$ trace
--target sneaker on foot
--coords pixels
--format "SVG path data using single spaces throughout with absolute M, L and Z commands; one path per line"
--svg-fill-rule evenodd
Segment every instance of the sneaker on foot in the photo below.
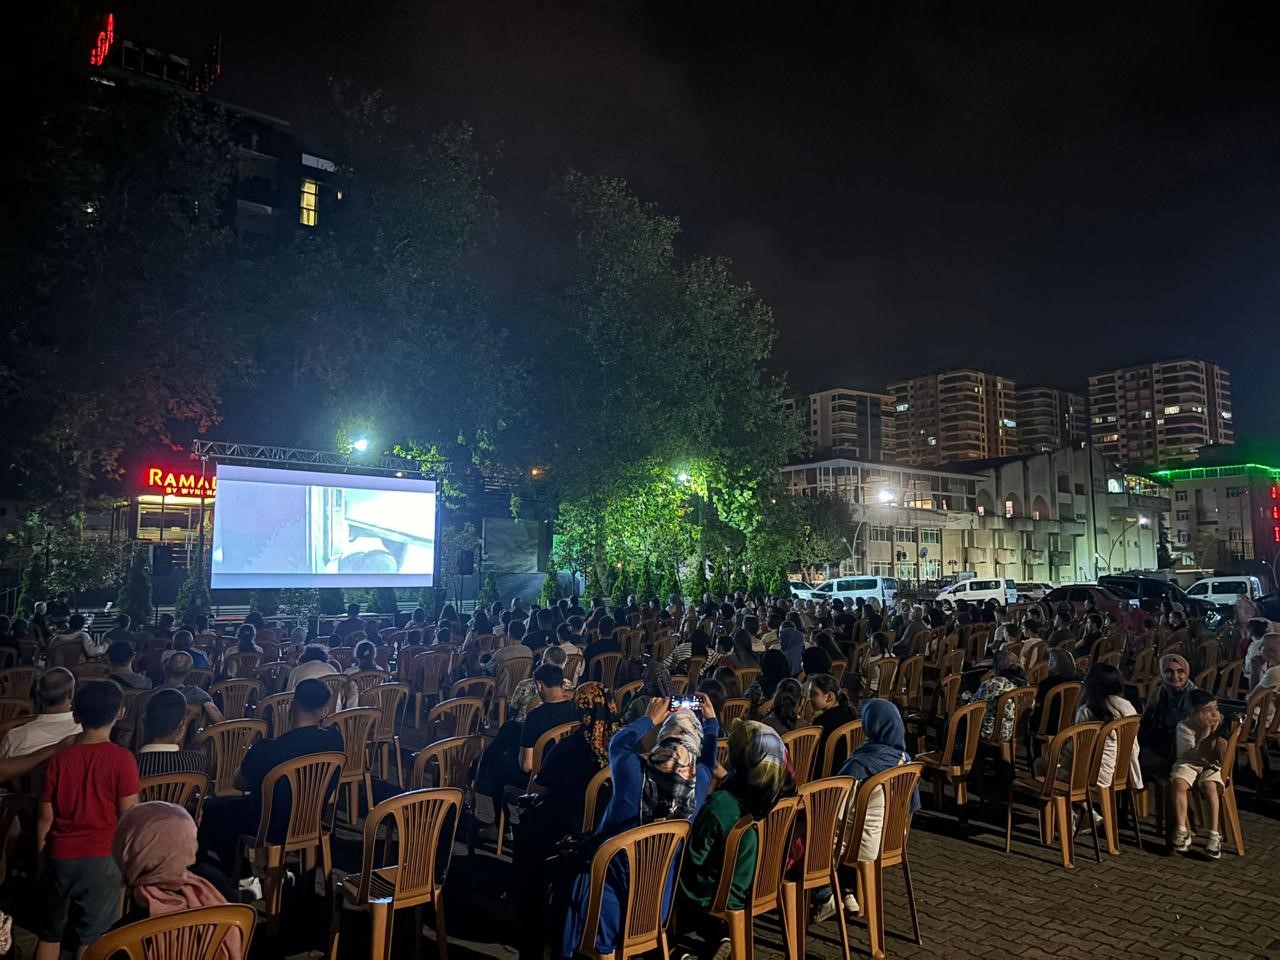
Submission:
M 1190 849 L 1191 843 L 1191 838 L 1189 832 L 1184 829 L 1177 829 L 1174 834 L 1173 841 L 1173 850 L 1178 853 L 1185 853 Z
M 815 904 L 811 913 L 811 922 L 816 923 L 822 922 L 834 916 L 836 912 L 836 903 L 834 893 L 823 902 L 819 904 Z
M 851 915 L 858 915 L 860 908 L 857 900 L 854 894 L 846 892 L 843 896 L 843 906 L 846 912 Z
M 732 954 L 732 943 L 730 939 L 724 938 L 720 943 L 716 951 L 713 956 L 712 960 L 728 960 Z
M 1221 856 L 1222 839 L 1220 833 L 1216 832 L 1210 832 L 1207 837 L 1205 851 L 1208 857 L 1218 860 Z

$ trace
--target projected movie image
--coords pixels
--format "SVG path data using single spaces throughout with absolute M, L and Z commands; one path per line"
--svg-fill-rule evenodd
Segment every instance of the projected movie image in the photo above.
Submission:
M 435 561 L 436 491 L 433 481 L 226 466 L 219 466 L 210 585 L 216 589 L 367 586 L 411 587 L 432 585 Z

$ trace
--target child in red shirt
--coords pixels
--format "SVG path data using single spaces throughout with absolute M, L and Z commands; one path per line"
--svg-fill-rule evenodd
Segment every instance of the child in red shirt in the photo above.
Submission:
M 75 696 L 73 712 L 82 729 L 74 744 L 49 760 L 41 793 L 37 829 L 37 849 L 41 859 L 41 898 L 44 912 L 37 930 L 39 940 L 34 960 L 58 960 L 65 938 L 79 957 L 87 946 L 106 933 L 120 916 L 122 882 L 111 851 L 118 816 L 138 802 L 139 778 L 135 760 L 130 752 L 110 742 L 111 729 L 123 714 L 123 692 L 115 682 L 104 680 L 88 682 Z

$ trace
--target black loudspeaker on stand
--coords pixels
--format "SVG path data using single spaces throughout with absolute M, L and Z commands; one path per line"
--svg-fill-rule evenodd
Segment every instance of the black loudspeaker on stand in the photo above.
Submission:
M 474 550 L 463 550 L 459 552 L 457 560 L 457 574 L 464 576 L 469 576 L 474 574 Z

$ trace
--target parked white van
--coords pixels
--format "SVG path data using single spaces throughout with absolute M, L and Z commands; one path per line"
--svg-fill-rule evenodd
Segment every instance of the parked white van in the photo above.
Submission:
M 957 582 L 939 591 L 935 599 L 939 601 L 946 599 L 953 603 L 961 599 L 971 602 L 994 600 L 1003 605 L 1015 604 L 1019 602 L 1017 586 L 1013 579 L 994 579 L 972 578 Z
M 895 603 L 898 590 L 897 581 L 892 578 L 873 576 L 865 577 L 842 577 L 829 580 L 808 592 L 808 599 L 815 601 L 830 601 L 838 597 L 847 603 L 861 597 L 865 600 L 876 599 L 886 606 Z M 792 590 L 795 594 L 799 595 L 799 591 Z
M 1187 589 L 1187 595 L 1216 604 L 1227 605 L 1234 605 L 1241 594 L 1255 599 L 1264 593 L 1258 577 L 1241 575 L 1242 576 L 1212 577 L 1198 580 Z

